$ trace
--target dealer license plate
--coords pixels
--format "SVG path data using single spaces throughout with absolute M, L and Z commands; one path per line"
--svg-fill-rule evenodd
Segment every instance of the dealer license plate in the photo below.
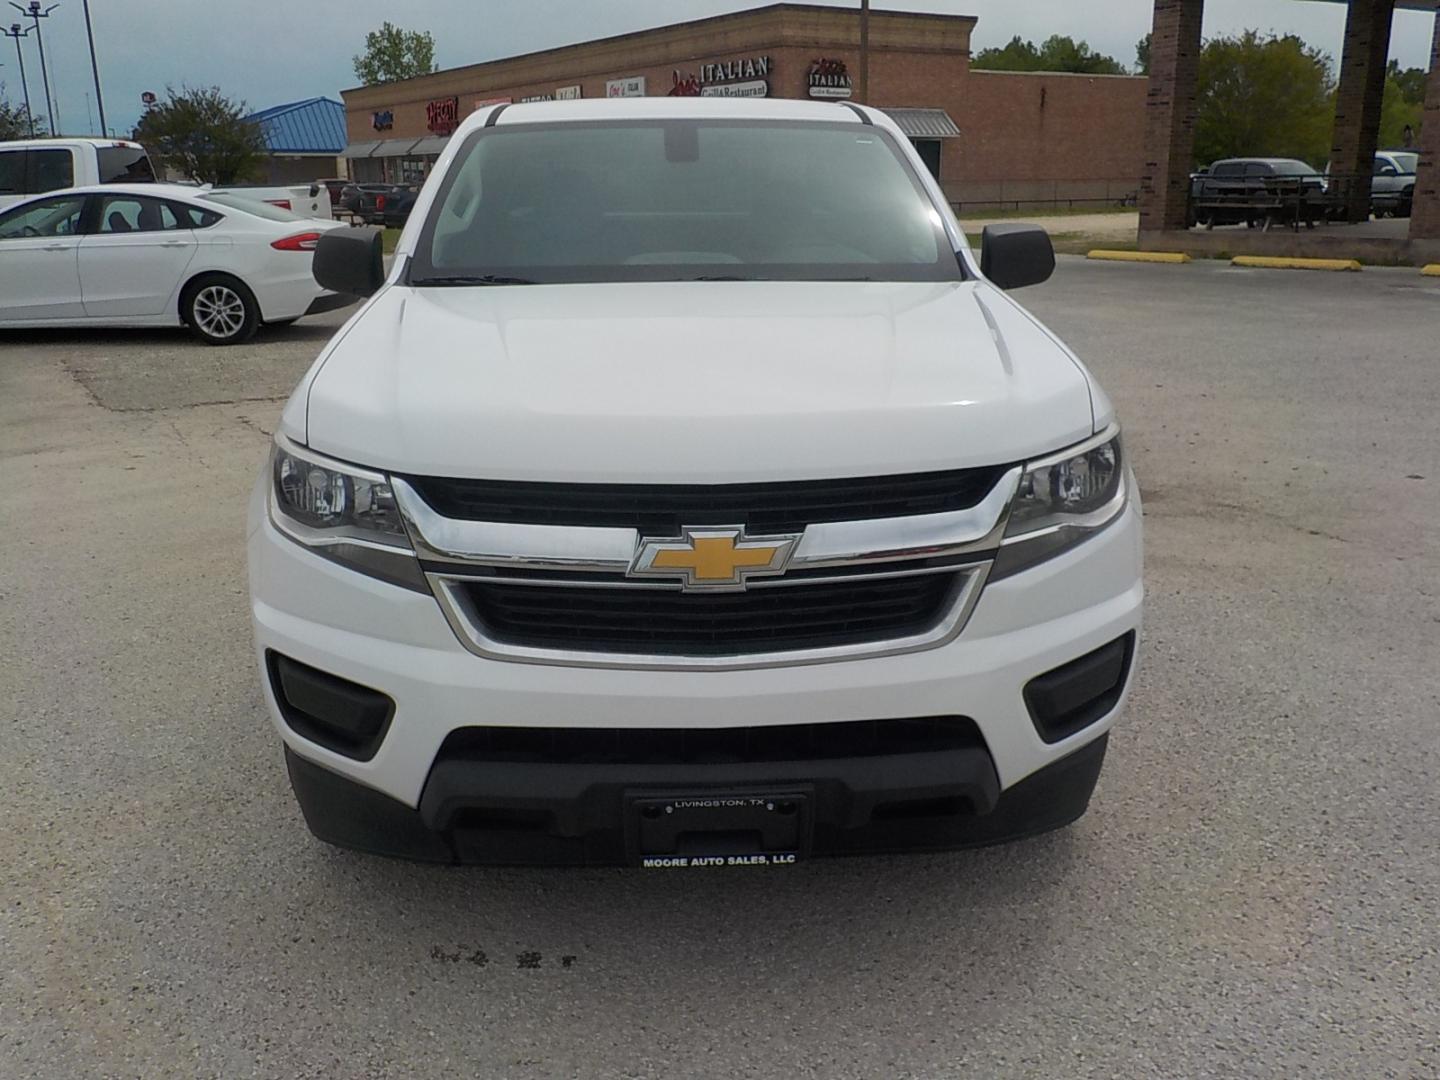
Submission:
M 793 865 L 809 851 L 812 802 L 808 790 L 777 791 L 634 792 L 626 797 L 631 859 L 644 868 L 668 869 Z

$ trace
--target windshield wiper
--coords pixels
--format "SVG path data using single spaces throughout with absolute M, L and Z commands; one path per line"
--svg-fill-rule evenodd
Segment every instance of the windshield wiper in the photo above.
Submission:
M 446 276 L 435 276 L 412 279 L 409 283 L 414 286 L 460 287 L 468 286 L 513 285 L 531 285 L 539 283 L 529 278 L 496 275 L 450 275 Z

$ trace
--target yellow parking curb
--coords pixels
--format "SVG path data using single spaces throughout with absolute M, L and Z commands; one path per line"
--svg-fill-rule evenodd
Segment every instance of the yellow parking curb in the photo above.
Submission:
M 1281 269 L 1340 271 L 1359 271 L 1363 268 L 1357 260 L 1347 259 L 1253 256 L 1241 256 L 1232 258 L 1232 265 L 1247 267 Z
M 1191 255 L 1175 252 L 1159 252 L 1095 249 L 1087 252 L 1087 258 L 1100 260 L 1179 264 L 1191 262 Z
M 1424 266 L 1421 271 L 1422 275 L 1436 277 L 1440 277 L 1440 263 L 1435 263 Z

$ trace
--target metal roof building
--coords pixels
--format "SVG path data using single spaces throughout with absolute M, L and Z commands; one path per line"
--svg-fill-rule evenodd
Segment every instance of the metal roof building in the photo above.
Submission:
M 323 97 L 274 106 L 251 114 L 245 119 L 258 125 L 270 154 L 267 181 L 271 183 L 298 183 L 336 176 L 340 158 L 346 146 L 346 111 L 342 102 Z

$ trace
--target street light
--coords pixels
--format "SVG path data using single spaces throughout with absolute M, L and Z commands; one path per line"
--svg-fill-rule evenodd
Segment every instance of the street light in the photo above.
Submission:
M 49 17 L 58 4 L 53 4 L 43 9 L 39 0 L 32 0 L 26 7 L 12 0 L 10 5 L 23 15 L 28 15 L 32 20 L 41 61 L 42 79 L 48 116 L 52 135 L 59 135 L 59 119 L 51 96 L 47 65 L 40 25 L 40 19 Z
M 35 122 L 29 96 L 22 49 L 20 39 L 28 35 L 29 31 L 22 28 L 21 24 L 17 23 L 12 25 L 7 29 L 0 28 L 0 35 L 14 38 L 22 83 L 22 87 L 30 135 L 33 139 L 35 135 Z
M 106 123 L 94 38 L 89 5 L 89 0 L 82 0 L 92 65 L 92 72 L 95 86 L 98 112 L 101 130 L 99 134 L 103 137 L 109 134 Z

